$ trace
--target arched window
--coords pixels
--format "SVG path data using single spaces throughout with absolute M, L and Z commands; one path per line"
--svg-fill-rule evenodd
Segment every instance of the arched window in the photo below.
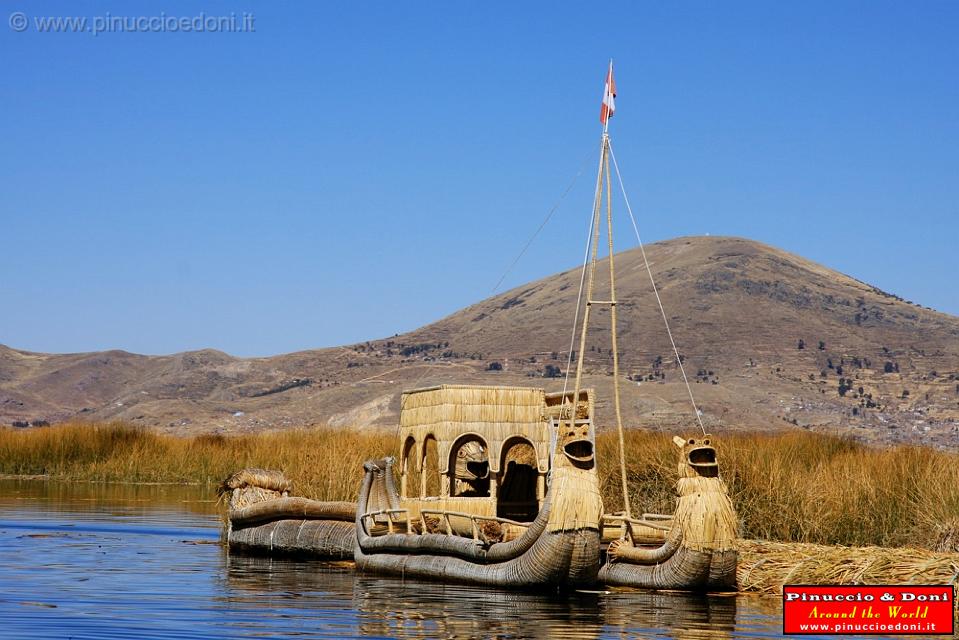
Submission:
M 440 490 L 439 458 L 437 441 L 435 435 L 429 434 L 424 441 L 422 451 L 422 465 L 421 486 L 420 497 L 439 496 Z
M 415 437 L 409 436 L 404 443 L 401 453 L 401 461 L 399 468 L 401 475 L 401 497 L 405 498 L 412 494 L 419 495 L 420 487 L 420 473 L 417 467 L 418 456 Z
M 486 442 L 479 436 L 470 434 L 462 436 L 455 442 L 450 451 L 449 469 L 450 489 L 450 496 L 473 497 L 488 497 L 490 493 L 489 462 L 489 452 Z

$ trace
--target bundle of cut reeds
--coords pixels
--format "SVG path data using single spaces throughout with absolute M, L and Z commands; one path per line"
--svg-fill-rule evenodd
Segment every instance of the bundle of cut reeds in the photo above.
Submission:
M 940 552 L 911 548 L 860 547 L 831 546 L 803 543 L 785 543 L 750 540 L 740 540 L 737 545 L 739 550 L 738 582 L 740 592 L 781 593 L 783 584 L 919 584 L 936 585 L 959 584 L 959 552 Z

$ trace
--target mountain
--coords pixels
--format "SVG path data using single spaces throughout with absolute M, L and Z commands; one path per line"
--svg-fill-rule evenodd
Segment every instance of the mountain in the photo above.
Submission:
M 688 237 L 647 246 L 647 256 L 697 403 L 710 430 L 803 428 L 843 434 L 874 442 L 918 442 L 959 449 L 959 318 L 913 304 L 877 288 L 784 251 L 749 240 L 724 237 Z M 237 431 L 317 425 L 391 428 L 395 423 L 402 389 L 446 383 L 535 385 L 561 390 L 566 362 L 581 271 L 575 268 L 494 296 L 410 333 L 348 346 L 259 358 L 236 358 L 212 349 L 165 356 L 143 356 L 120 351 L 57 355 L 24 352 L 0 345 L 0 422 L 121 419 L 174 432 Z M 617 289 L 624 418 L 629 426 L 676 430 L 696 427 L 689 400 L 639 249 L 616 255 Z M 585 353 L 587 385 L 598 389 L 597 414 L 601 429 L 611 426 L 611 359 L 608 307 L 596 306 Z M 597 277 L 597 298 L 606 299 L 607 280 Z

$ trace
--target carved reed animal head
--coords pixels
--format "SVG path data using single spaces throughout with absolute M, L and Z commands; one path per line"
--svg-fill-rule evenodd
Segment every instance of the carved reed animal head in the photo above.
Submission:
M 561 423 L 559 426 L 558 447 L 569 461 L 576 467 L 588 469 L 594 466 L 594 446 L 589 436 L 589 424 L 579 424 Z
M 455 478 L 470 481 L 484 479 L 489 476 L 489 464 L 486 450 L 480 442 L 472 440 L 461 445 L 456 452 L 455 469 Z
M 673 441 L 680 449 L 679 472 L 680 478 L 693 478 L 698 477 L 711 478 L 718 477 L 719 471 L 715 448 L 712 446 L 713 438 L 711 434 L 700 437 L 692 437 L 684 439 L 674 435 Z

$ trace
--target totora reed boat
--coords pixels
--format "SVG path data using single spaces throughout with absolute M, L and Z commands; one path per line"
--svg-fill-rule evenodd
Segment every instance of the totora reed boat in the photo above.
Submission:
M 602 502 L 595 465 L 592 395 L 588 389 L 580 392 L 574 421 L 563 420 L 560 414 L 573 398 L 532 388 L 446 385 L 403 393 L 401 401 L 401 455 L 398 466 L 391 457 L 367 462 L 357 503 L 328 503 L 286 496 L 292 485 L 279 472 L 244 470 L 225 481 L 221 490 L 230 492 L 229 545 L 236 550 L 300 553 L 327 559 L 355 559 L 357 570 L 503 587 L 584 586 L 595 584 L 600 564 Z M 430 450 L 438 453 L 439 466 L 431 474 L 427 460 Z
M 612 225 L 611 163 L 620 177 L 607 129 L 614 107 L 615 87 L 610 63 L 601 115 L 603 133 L 587 255 L 584 263 L 563 392 L 548 393 L 538 388 L 445 385 L 403 392 L 400 409 L 400 457 L 368 461 L 356 503 L 315 501 L 289 495 L 293 485 L 279 472 L 246 468 L 225 480 L 219 490 L 229 495 L 228 542 L 231 550 L 264 553 L 289 553 L 333 560 L 354 560 L 357 571 L 510 588 L 580 588 L 597 584 L 697 591 L 729 590 L 736 588 L 736 515 L 720 475 L 712 435 L 708 434 L 696 405 L 667 322 L 666 326 L 701 435 L 674 439 L 678 452 L 677 504 L 673 514 L 633 514 L 629 497 L 620 403 L 615 278 Z M 582 387 L 585 346 L 592 308 L 601 304 L 609 308 L 614 403 L 624 509 L 610 514 L 604 510 L 595 458 L 594 391 Z M 609 290 L 598 300 L 594 284 L 605 217 Z M 666 317 L 647 263 L 647 271 L 665 323 Z M 573 381 L 569 379 L 573 353 L 578 354 Z M 579 349 L 572 349 L 579 330 Z

